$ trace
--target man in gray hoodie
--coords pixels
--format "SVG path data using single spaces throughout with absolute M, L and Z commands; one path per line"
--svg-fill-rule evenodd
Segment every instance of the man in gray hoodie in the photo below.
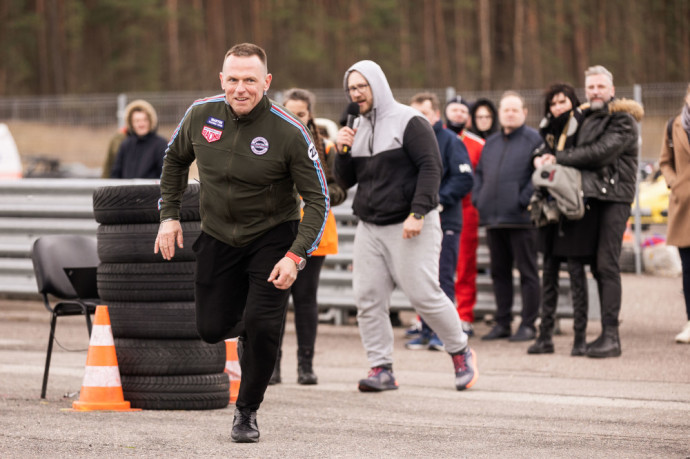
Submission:
M 345 72 L 344 85 L 349 99 L 359 105 L 361 115 L 353 127 L 342 127 L 337 137 L 336 179 L 345 189 L 358 185 L 353 204 L 353 210 L 360 220 L 355 234 L 353 284 L 358 311 L 357 316 L 361 338 L 371 367 L 368 377 L 359 381 L 359 391 L 370 392 L 397 389 L 398 385 L 392 370 L 393 336 L 388 307 L 392 291 L 396 284 L 404 291 L 414 308 L 440 337 L 454 364 L 456 389 L 461 390 L 469 388 L 477 381 L 476 354 L 471 350 L 454 306 L 441 289 L 439 283 L 439 262 L 442 234 L 437 206 L 442 167 L 438 144 L 430 124 L 414 109 L 396 102 L 382 69 L 374 62 L 365 60 L 355 64 Z

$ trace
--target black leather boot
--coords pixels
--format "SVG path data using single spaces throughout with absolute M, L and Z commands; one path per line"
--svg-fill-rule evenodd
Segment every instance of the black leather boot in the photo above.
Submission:
M 573 319 L 574 341 L 570 356 L 585 356 L 587 347 L 586 340 L 586 331 L 588 316 L 588 295 L 587 280 L 582 262 L 575 259 L 568 259 L 568 267 L 571 283 L 571 291 L 573 306 Z
M 268 384 L 273 385 L 277 384 L 282 383 L 280 366 L 282 354 L 282 350 L 279 350 L 274 369 Z
M 257 411 L 246 408 L 236 408 L 234 415 L 233 425 L 231 433 L 231 438 L 233 442 L 242 443 L 251 443 L 259 441 L 260 434 L 256 418 Z
M 297 383 L 303 385 L 312 385 L 317 384 L 318 380 L 312 368 L 314 351 L 310 348 L 300 348 L 297 353 L 298 365 L 297 371 L 298 373 Z
M 591 344 L 587 345 L 586 356 L 596 358 L 616 357 L 621 355 L 621 347 L 619 338 L 618 327 L 616 326 L 604 326 L 601 336 Z
M 530 346 L 527 351 L 528 354 L 547 354 L 554 353 L 554 346 L 552 340 L 551 335 L 540 330 L 540 334 L 535 343 Z
M 584 332 L 580 333 L 576 331 L 575 334 L 573 346 L 571 352 L 571 356 L 584 356 L 587 350 L 586 337 Z

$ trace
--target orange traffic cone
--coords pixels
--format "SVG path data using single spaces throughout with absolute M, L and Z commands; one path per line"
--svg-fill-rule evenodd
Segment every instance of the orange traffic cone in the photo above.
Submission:
M 634 241 L 634 236 L 632 231 L 630 222 L 626 222 L 626 228 L 623 237 L 623 242 L 628 242 L 630 243 Z
M 130 409 L 130 402 L 124 401 L 124 399 L 109 315 L 107 307 L 98 305 L 96 309 L 87 357 L 85 372 L 79 401 L 73 402 L 73 409 L 79 411 L 105 410 L 118 411 L 140 411 L 140 409 Z
M 236 402 L 238 395 L 240 386 L 241 372 L 237 349 L 237 338 L 225 340 L 226 346 L 226 361 L 225 372 L 228 374 L 230 382 L 230 402 L 232 403 Z

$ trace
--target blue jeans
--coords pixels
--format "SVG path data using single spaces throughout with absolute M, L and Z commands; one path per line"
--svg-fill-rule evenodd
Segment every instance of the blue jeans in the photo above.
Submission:
M 448 230 L 444 230 L 439 263 L 439 280 L 441 288 L 451 301 L 455 302 L 454 280 L 458 258 L 460 231 Z
M 455 275 L 458 257 L 460 231 L 448 230 L 444 230 L 443 235 L 439 263 L 439 281 L 441 288 L 453 303 L 455 303 L 455 281 L 454 277 Z M 431 332 L 431 328 L 421 319 L 423 329 Z

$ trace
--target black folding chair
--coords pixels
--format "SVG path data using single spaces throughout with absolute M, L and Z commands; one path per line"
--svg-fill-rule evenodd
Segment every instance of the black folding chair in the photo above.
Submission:
M 45 307 L 52 315 L 50 332 L 41 394 L 41 398 L 45 398 L 57 318 L 61 316 L 85 315 L 88 332 L 90 338 L 92 326 L 90 315 L 94 313 L 99 300 L 95 298 L 80 298 L 66 273 L 66 269 L 75 268 L 97 267 L 99 263 L 96 240 L 90 237 L 75 235 L 51 235 L 38 238 L 34 243 L 32 251 L 32 260 L 39 293 L 43 295 Z M 98 292 L 93 277 L 94 285 L 86 286 L 86 292 Z M 49 295 L 58 299 L 51 307 Z

